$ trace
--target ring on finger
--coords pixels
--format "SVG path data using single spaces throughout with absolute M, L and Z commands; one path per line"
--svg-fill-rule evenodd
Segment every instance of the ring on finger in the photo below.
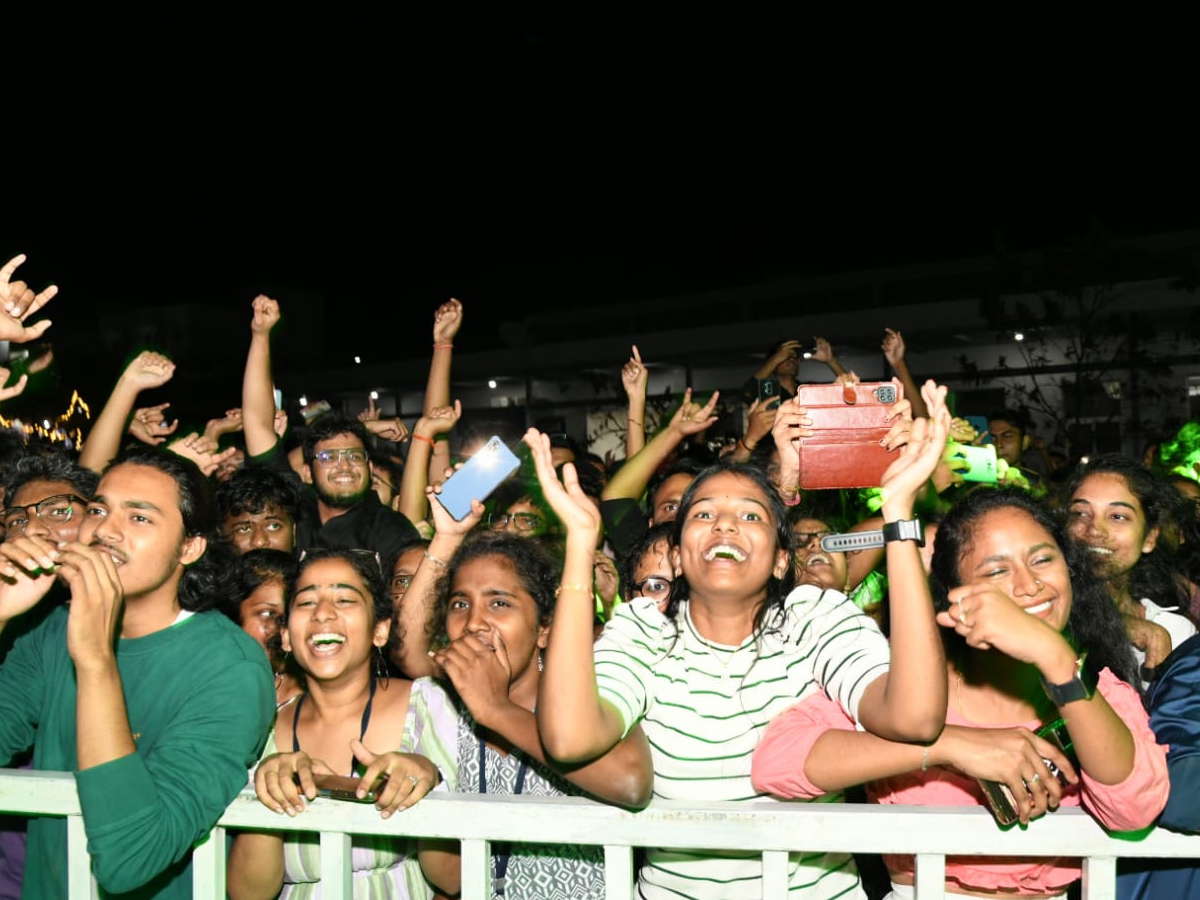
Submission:
M 407 777 L 412 784 L 413 790 L 417 787 L 421 780 L 421 777 L 411 774 L 410 773 Z
M 1033 776 L 1026 780 L 1027 785 L 1031 785 L 1040 781 L 1040 773 L 1035 773 Z

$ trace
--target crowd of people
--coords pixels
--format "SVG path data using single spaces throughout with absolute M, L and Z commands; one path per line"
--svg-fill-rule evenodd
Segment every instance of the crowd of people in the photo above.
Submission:
M 129 361 L 80 447 L 69 450 L 8 432 L 0 452 L 0 763 L 75 773 L 94 874 L 104 896 L 191 897 L 191 849 L 248 783 L 271 811 L 295 817 L 332 785 L 391 819 L 432 792 L 582 796 L 637 811 L 657 798 L 688 801 L 825 800 L 988 807 L 1001 827 L 1029 827 L 1061 806 L 1081 806 L 1109 831 L 1200 830 L 1192 759 L 1199 756 L 1200 469 L 1187 446 L 1192 424 L 1141 461 L 1108 454 L 1069 468 L 1037 445 L 1020 410 L 954 410 L 946 387 L 914 380 L 901 333 L 885 327 L 880 346 L 895 375 L 874 409 L 879 470 L 847 487 L 816 486 L 805 448 L 829 436 L 795 376 L 803 353 L 825 363 L 849 404 L 863 387 L 823 339 L 779 342 L 743 386 L 745 429 L 730 441 L 707 441 L 719 398 L 684 396 L 663 428 L 646 433 L 647 369 L 636 346 L 620 374 L 627 400 L 625 458 L 612 466 L 571 438 L 526 432 L 518 470 L 456 517 L 438 499 L 460 461 L 450 451 L 465 413 L 451 393 L 451 361 L 465 310 L 455 299 L 436 308 L 422 415 L 409 424 L 376 409 L 291 422 L 276 406 L 271 355 L 281 304 L 264 295 L 252 299 L 241 401 L 187 436 L 141 393 L 170 383 L 173 361 L 150 350 Z M 356 898 L 453 898 L 461 888 L 459 846 L 406 835 L 353 837 L 352 864 Z M 493 845 L 494 898 L 549 900 L 606 896 L 601 848 L 520 842 Z M 323 873 L 316 835 L 232 834 L 226 884 L 233 899 L 320 897 Z M 761 859 L 753 854 L 646 847 L 638 853 L 637 897 L 761 897 Z M 802 834 L 788 862 L 789 897 L 913 897 L 913 859 L 805 852 Z M 0 819 L 0 899 L 65 897 L 67 826 L 62 818 Z M 979 897 L 1062 897 L 1081 876 L 1079 859 L 948 858 L 945 891 Z M 18 280 L 19 256 L 0 270 L 0 341 L 38 339 L 49 325 L 35 318 L 54 295 Z M 1143 859 L 1123 866 L 1120 891 L 1127 897 L 1189 896 L 1200 884 L 1192 866 Z M 969 448 L 991 447 L 992 477 L 968 481 Z M 0 403 L 26 387 L 0 369 Z

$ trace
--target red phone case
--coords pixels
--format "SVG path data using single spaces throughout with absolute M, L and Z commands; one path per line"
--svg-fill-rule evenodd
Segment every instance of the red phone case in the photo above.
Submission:
M 896 453 L 887 451 L 880 443 L 892 425 L 883 420 L 889 408 L 902 397 L 902 390 L 892 382 L 867 382 L 854 385 L 828 384 L 799 386 L 799 404 L 806 409 L 812 421 L 813 436 L 801 438 L 799 443 L 800 487 L 804 490 L 878 487 L 883 473 L 896 458 Z

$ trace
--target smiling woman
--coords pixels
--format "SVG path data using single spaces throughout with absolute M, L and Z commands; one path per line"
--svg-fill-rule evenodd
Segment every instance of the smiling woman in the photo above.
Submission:
M 593 648 L 590 570 L 599 516 L 579 487 L 572 468 L 564 467 L 565 486 L 554 477 L 547 438 L 532 431 L 527 436 L 544 494 L 567 530 L 566 561 L 539 694 L 538 725 L 546 750 L 565 762 L 597 758 L 639 725 L 650 740 L 654 795 L 665 799 L 749 801 L 762 797 L 751 781 L 751 755 L 769 721 L 803 696 L 830 696 L 852 720 L 897 740 L 931 740 L 940 731 L 945 713 L 946 681 L 930 594 L 915 543 L 893 539 L 887 548 L 894 621 L 892 650 L 875 625 L 841 591 L 812 583 L 794 588 L 793 539 L 779 494 L 760 468 L 723 462 L 698 475 L 682 497 L 670 553 L 672 583 L 665 611 L 649 596 L 620 605 Z M 762 862 L 757 854 L 687 852 L 651 847 L 639 875 L 639 897 L 762 897 Z M 939 461 L 949 421 L 943 390 L 928 384 L 926 398 L 934 419 L 915 421 L 906 445 L 882 479 L 889 496 L 882 511 L 889 522 L 911 519 L 913 499 Z M 852 857 L 846 854 L 795 852 L 788 861 L 789 895 L 810 897 L 863 897 Z
M 282 642 L 304 674 L 306 690 L 290 708 L 281 709 L 254 781 L 261 802 L 277 812 L 296 815 L 317 795 L 316 776 L 351 776 L 367 803 L 372 799 L 385 818 L 414 804 L 431 789 L 453 789 L 455 778 L 454 744 L 458 717 L 443 690 L 426 678 L 414 682 L 385 676 L 384 651 L 391 634 L 392 602 L 375 553 L 320 549 L 306 554 L 289 589 Z M 319 895 L 322 875 L 317 835 L 299 835 L 284 842 L 280 836 L 265 834 L 239 834 L 229 856 L 229 895 L 236 900 L 274 897 L 305 898 Z M 427 898 L 433 895 L 421 874 L 413 842 L 356 835 L 352 852 L 354 897 Z
M 1166 765 L 1135 686 L 1136 671 L 1118 614 L 1080 552 L 1067 541 L 1061 522 L 1024 490 L 978 489 L 952 510 L 940 525 L 933 560 L 934 593 L 946 642 L 949 702 L 942 736 L 925 747 L 890 742 L 854 729 L 854 723 L 828 699 L 817 694 L 792 708 L 771 725 L 754 755 L 754 783 L 781 797 L 811 799 L 864 781 L 873 802 L 922 805 L 984 805 L 985 797 L 1004 824 L 1028 821 L 1062 805 L 1084 805 L 1107 829 L 1141 829 L 1155 820 L 1167 797 Z M 1058 897 L 1080 874 L 1077 860 L 983 860 L 947 858 L 945 890 L 982 896 Z M 913 857 L 885 856 L 897 897 L 912 896 Z M 1051 741 L 1050 730 L 1060 735 L 1072 752 Z

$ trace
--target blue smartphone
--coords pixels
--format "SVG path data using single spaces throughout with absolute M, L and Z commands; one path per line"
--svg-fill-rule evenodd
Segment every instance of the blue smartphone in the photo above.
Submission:
M 456 521 L 462 521 L 471 513 L 471 500 L 484 501 L 496 487 L 519 468 L 520 460 L 503 442 L 498 436 L 494 436 L 444 482 L 440 493 L 433 495 Z

